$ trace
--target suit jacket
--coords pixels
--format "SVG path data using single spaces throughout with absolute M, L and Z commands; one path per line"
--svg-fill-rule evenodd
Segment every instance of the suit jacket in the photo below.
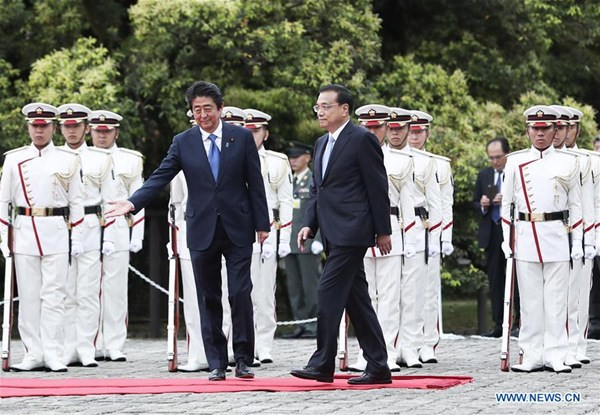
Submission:
M 310 197 L 310 190 L 313 183 L 313 176 L 312 172 L 310 169 L 304 174 L 300 180 L 296 181 L 293 187 L 293 211 L 291 235 L 294 239 L 298 234 L 302 227 L 302 224 L 306 210 L 306 206 Z M 301 252 L 294 240 L 290 245 L 292 254 L 307 255 L 312 255 L 311 248 L 313 241 L 316 240 L 320 242 L 320 235 L 316 234 L 315 238 L 307 240 L 305 244 L 305 248 L 303 252 Z
M 219 170 L 217 183 L 214 179 L 199 128 L 195 126 L 175 136 L 166 156 L 158 167 L 140 189 L 129 198 L 137 210 L 144 207 L 182 170 L 186 179 L 188 190 L 188 199 L 185 214 L 187 229 L 187 241 L 189 250 L 206 250 L 213 240 L 218 215 L 230 239 L 235 246 L 250 246 L 255 240 L 255 231 L 269 231 L 270 227 L 263 179 L 262 179 L 258 154 L 251 132 L 245 128 L 223 123 Z
M 476 214 L 480 219 L 478 234 L 478 240 L 479 246 L 483 249 L 487 249 L 489 244 L 492 226 L 493 222 L 492 217 L 492 209 L 488 208 L 486 212 L 482 213 L 480 202 L 481 197 L 486 193 L 488 186 L 495 184 L 494 177 L 495 170 L 491 167 L 487 167 L 479 171 L 472 200 L 472 205 Z
M 320 229 L 324 241 L 340 246 L 374 246 L 376 235 L 391 235 L 390 212 L 390 203 L 388 195 L 388 181 L 381 148 L 375 136 L 362 127 L 357 126 L 349 122 L 341 132 L 331 153 L 325 175 L 322 175 L 322 158 L 328 139 L 328 133 L 317 140 L 314 150 L 315 158 L 313 174 L 313 183 L 302 226 L 309 226 L 314 234 Z

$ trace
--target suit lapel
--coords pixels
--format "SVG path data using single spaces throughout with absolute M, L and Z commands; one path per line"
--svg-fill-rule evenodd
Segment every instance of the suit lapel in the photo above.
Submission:
M 224 122 L 223 123 L 222 134 L 221 147 L 219 169 L 217 184 L 220 183 L 225 171 L 231 155 L 232 148 L 236 140 L 235 139 L 230 125 Z
M 355 127 L 350 120 L 341 132 L 335 143 L 328 162 L 327 169 L 323 178 L 323 182 L 326 180 L 331 170 L 333 165 L 338 157 L 341 153 L 348 142 L 350 137 L 351 133 Z
M 328 135 L 326 134 L 318 139 L 315 148 L 314 172 L 314 175 L 317 181 L 320 183 L 322 182 L 322 162 L 324 150 Z
M 191 144 L 191 148 L 190 155 L 198 155 L 199 165 L 200 169 L 214 182 L 214 179 L 210 165 L 202 137 L 199 127 L 194 127 L 191 131 L 191 139 L 189 140 Z

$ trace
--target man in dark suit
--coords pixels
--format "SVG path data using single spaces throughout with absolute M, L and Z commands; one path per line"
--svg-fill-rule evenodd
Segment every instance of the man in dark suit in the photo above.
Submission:
M 506 156 L 510 151 L 510 145 L 505 137 L 496 137 L 487 143 L 486 150 L 491 166 L 483 169 L 479 172 L 473 196 L 472 206 L 480 218 L 478 237 L 479 246 L 486 251 L 486 268 L 489 284 L 489 290 L 494 328 L 484 336 L 499 338 L 502 334 L 503 310 L 506 262 L 501 246 L 503 239 L 500 212 L 502 200 L 501 188 L 502 174 L 507 160 Z
M 234 356 L 236 361 L 235 376 L 250 379 L 255 375 L 247 367 L 254 357 L 254 330 L 250 270 L 252 247 L 256 237 L 261 244 L 268 235 L 270 228 L 264 187 L 257 150 L 251 132 L 244 128 L 221 122 L 223 103 L 222 93 L 216 85 L 199 81 L 187 88 L 186 99 L 197 125 L 175 136 L 166 156 L 144 185 L 127 200 L 113 203 L 114 207 L 106 216 L 111 217 L 142 209 L 183 169 L 188 188 L 188 201 L 185 214 L 189 247 L 196 283 L 203 341 L 211 373 L 208 380 L 224 380 L 228 359 L 226 338 L 222 330 L 221 277 L 221 255 L 225 257 L 227 270 L 229 294 L 232 315 Z
M 313 236 L 320 229 L 327 255 L 327 259 L 318 285 L 317 340 L 317 349 L 304 369 L 291 370 L 293 376 L 325 382 L 333 382 L 339 323 L 345 308 L 351 320 L 368 364 L 363 376 L 348 380 L 349 384 L 370 384 L 391 383 L 391 374 L 387 362 L 387 353 L 382 331 L 370 301 L 364 269 L 363 260 L 367 248 L 376 244 L 383 255 L 389 254 L 391 247 L 390 203 L 388 196 L 388 185 L 382 150 L 375 136 L 362 127 L 355 126 L 350 120 L 353 103 L 352 95 L 344 86 L 334 84 L 322 87 L 314 109 L 317 114 L 319 125 L 329 132 L 318 139 L 314 149 L 315 159 L 311 191 L 302 228 L 298 234 L 298 244 L 303 247 L 305 241 Z

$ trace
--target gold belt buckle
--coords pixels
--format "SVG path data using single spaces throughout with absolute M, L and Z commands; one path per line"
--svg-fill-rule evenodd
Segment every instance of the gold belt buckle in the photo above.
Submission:
M 529 214 L 530 222 L 541 222 L 545 220 L 545 216 L 544 213 L 534 212 L 533 212 Z
M 29 216 L 45 217 L 46 216 L 46 208 L 42 207 L 30 207 L 32 208 L 28 208 L 29 212 Z

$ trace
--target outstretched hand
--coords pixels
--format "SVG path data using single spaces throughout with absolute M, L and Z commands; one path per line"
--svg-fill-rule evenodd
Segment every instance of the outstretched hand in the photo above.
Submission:
M 126 200 L 120 200 L 116 201 L 111 201 L 107 203 L 112 207 L 106 211 L 104 215 L 106 219 L 124 215 L 134 210 L 132 203 Z

